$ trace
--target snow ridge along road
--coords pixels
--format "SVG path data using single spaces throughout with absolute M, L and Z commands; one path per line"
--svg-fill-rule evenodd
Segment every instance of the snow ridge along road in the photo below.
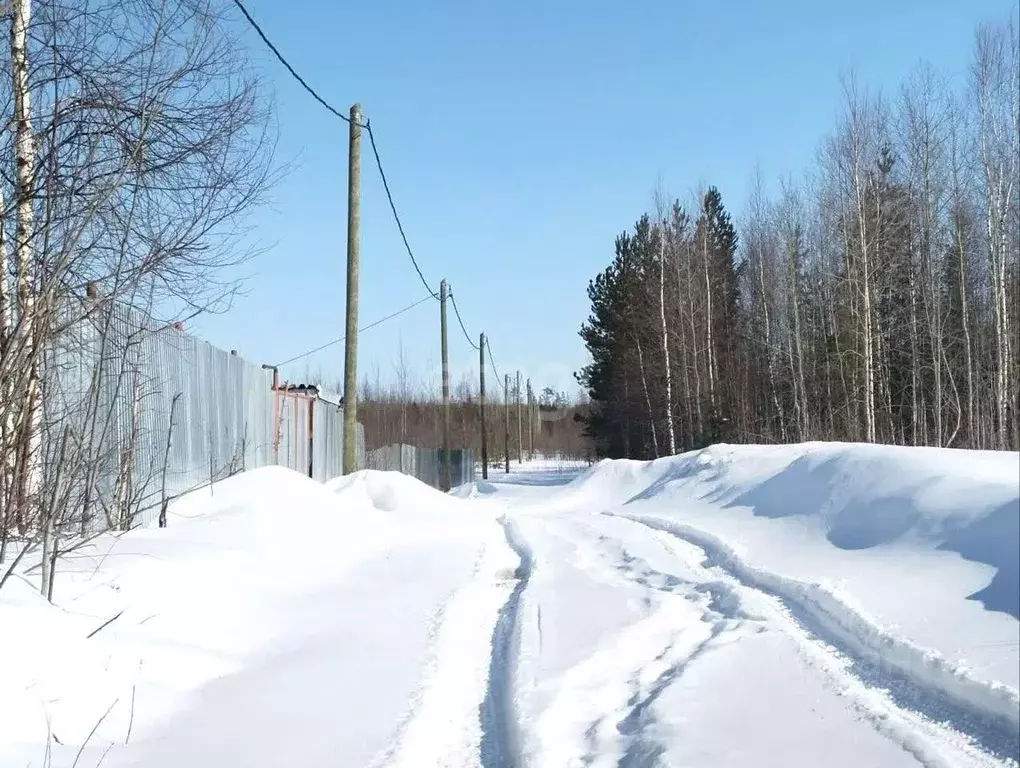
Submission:
M 719 568 L 739 583 L 776 598 L 808 634 L 831 646 L 850 661 L 853 673 L 868 685 L 887 692 L 901 707 L 919 712 L 932 721 L 949 725 L 989 751 L 1003 757 L 1016 755 L 1020 750 L 1020 699 L 1015 691 L 1001 685 L 984 684 L 971 678 L 963 671 L 950 665 L 937 653 L 917 647 L 881 629 L 856 612 L 829 590 L 820 585 L 802 583 L 747 565 L 723 541 L 680 523 L 653 518 L 622 514 L 624 518 L 673 535 L 698 547 L 704 552 L 706 566 Z

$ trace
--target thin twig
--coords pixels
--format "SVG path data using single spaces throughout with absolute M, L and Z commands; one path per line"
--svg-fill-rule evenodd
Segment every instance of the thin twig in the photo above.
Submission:
M 132 730 L 135 709 L 136 689 L 136 684 L 132 686 L 131 704 L 130 709 L 129 720 L 125 742 L 125 746 L 129 742 Z
M 104 714 L 93 727 L 85 741 L 80 747 L 72 764 L 71 768 L 77 768 L 81 756 L 97 730 L 119 701 L 119 698 L 113 702 Z
M 124 612 L 123 608 L 122 610 L 106 621 L 101 625 L 86 636 L 86 640 L 91 638 L 122 615 Z

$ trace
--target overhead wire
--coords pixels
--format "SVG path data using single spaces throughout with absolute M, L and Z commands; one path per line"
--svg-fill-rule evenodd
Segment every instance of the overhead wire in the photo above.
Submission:
M 271 41 L 240 0 L 233 0 L 247 21 L 274 55 L 290 74 L 315 100 L 335 116 L 350 124 L 350 118 L 332 106 L 313 89 L 290 64 Z M 386 175 L 383 169 L 370 118 L 361 126 L 367 130 L 376 163 L 391 210 L 407 252 L 418 275 L 426 289 L 434 299 L 440 298 L 435 290 L 430 287 L 419 266 L 408 241 L 403 225 L 395 205 Z
M 437 300 L 441 297 L 429 284 L 420 267 L 408 240 L 403 224 L 395 204 L 386 174 L 384 170 L 370 118 L 361 126 L 367 131 L 375 161 L 391 211 L 406 251 L 419 278 L 429 295 L 401 310 L 359 329 L 359 333 L 396 317 L 418 306 L 431 298 Z M 350 123 L 350 118 L 330 104 L 312 88 L 287 60 L 272 42 L 241 1 L 233 0 L 247 22 L 292 77 L 323 107 L 332 114 L 345 122 Z M 277 364 L 279 368 L 346 340 L 344 335 L 314 349 Z M 472 339 L 465 326 L 451 291 L 450 298 L 460 327 L 470 346 L 479 351 L 479 346 Z M 487 344 L 489 361 L 497 380 L 497 385 L 503 389 L 491 352 L 491 345 Z
M 459 325 L 465 337 L 469 344 L 474 350 L 479 351 L 479 346 L 471 338 L 466 328 L 459 311 L 453 292 L 451 290 L 448 295 L 454 310 Z
M 491 344 L 486 344 L 490 364 L 498 386 L 501 391 L 505 389 L 502 378 L 499 373 L 494 362 L 491 350 Z
M 297 82 L 320 104 L 335 116 L 346 122 L 350 123 L 350 118 L 332 106 L 323 98 L 300 76 L 270 40 L 240 0 L 233 0 L 249 24 L 275 56 Z
M 429 295 L 422 298 L 408 306 L 358 329 L 359 333 L 369 330 L 389 320 L 393 319 L 430 300 L 433 296 Z M 278 368 L 291 363 L 344 341 L 347 335 L 343 335 L 313 349 L 291 358 L 275 365 Z
M 435 299 L 439 299 L 438 295 L 429 285 L 420 268 L 408 241 L 403 225 L 394 202 L 385 172 L 382 165 L 370 119 L 365 124 L 369 137 L 376 163 L 391 210 L 393 216 L 404 244 L 405 248 L 415 270 L 426 289 Z

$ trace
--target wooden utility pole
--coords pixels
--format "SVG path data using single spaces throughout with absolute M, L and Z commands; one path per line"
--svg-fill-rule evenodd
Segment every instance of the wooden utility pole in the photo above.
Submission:
M 447 329 L 447 299 L 448 293 L 447 282 L 443 279 L 440 286 L 441 320 L 441 349 L 442 371 L 442 442 L 441 473 L 441 489 L 448 492 L 452 486 L 450 460 L 450 422 L 449 399 L 449 375 Z
M 357 470 L 357 362 L 360 235 L 360 163 L 361 122 L 362 117 L 360 104 L 355 104 L 350 108 L 349 137 L 348 216 L 345 354 L 344 381 L 343 474 L 349 474 Z
M 515 390 L 516 398 L 517 424 L 518 431 L 517 454 L 518 465 L 523 462 L 523 430 L 521 377 L 520 371 L 516 372 L 516 386 Z
M 528 416 L 529 460 L 534 460 L 534 419 L 533 394 L 530 379 L 527 379 L 527 402 Z
M 481 451 L 482 473 L 483 480 L 488 478 L 488 459 L 487 432 L 485 408 L 486 404 L 485 361 L 485 352 L 486 338 L 484 333 L 481 333 L 479 342 L 480 386 L 480 401 L 481 439 Z
M 504 440 L 505 454 L 505 472 L 509 474 L 510 468 L 510 379 L 509 374 L 505 374 L 504 379 L 504 404 L 505 426 Z

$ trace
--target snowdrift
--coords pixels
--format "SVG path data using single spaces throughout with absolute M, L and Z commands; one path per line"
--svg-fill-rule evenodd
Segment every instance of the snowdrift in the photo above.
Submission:
M 720 446 L 652 462 L 604 461 L 558 492 L 557 503 L 572 505 L 586 499 L 593 511 L 627 516 L 702 547 L 711 562 L 747 584 L 783 598 L 822 637 L 862 667 L 877 664 L 894 667 L 910 698 L 926 697 L 1020 727 L 1020 622 L 1020 454 L 851 444 L 813 443 L 789 446 Z
M 748 508 L 758 517 L 773 519 L 798 517 L 817 521 L 831 546 L 845 550 L 860 550 L 908 540 L 916 546 L 956 552 L 966 559 L 996 568 L 988 586 L 970 596 L 990 610 L 1005 612 L 1020 620 L 1020 453 L 849 444 L 811 443 L 792 446 L 717 446 L 676 457 L 647 462 L 605 460 L 578 477 L 558 497 L 564 501 L 583 494 L 606 506 L 686 495 L 727 508 Z
M 37 595 L 38 574 L 27 567 L 0 590 L 0 766 L 76 766 L 247 765 L 319 764 L 345 754 L 345 765 L 365 765 L 392 742 L 426 664 L 435 617 L 451 594 L 473 579 L 483 541 L 502 541 L 502 531 L 492 516 L 456 514 L 460 502 L 398 473 L 364 472 L 326 486 L 288 469 L 270 466 L 241 474 L 181 498 L 168 509 L 168 526 L 102 536 L 64 558 L 58 565 L 54 606 Z M 366 707 L 374 716 L 362 726 L 335 733 L 336 721 L 361 722 Z
M 326 491 L 348 497 L 362 496 L 375 509 L 392 512 L 398 509 L 409 511 L 424 507 L 456 509 L 457 505 L 453 497 L 433 488 L 414 477 L 397 471 L 362 470 L 355 473 L 329 481 L 323 486 Z

